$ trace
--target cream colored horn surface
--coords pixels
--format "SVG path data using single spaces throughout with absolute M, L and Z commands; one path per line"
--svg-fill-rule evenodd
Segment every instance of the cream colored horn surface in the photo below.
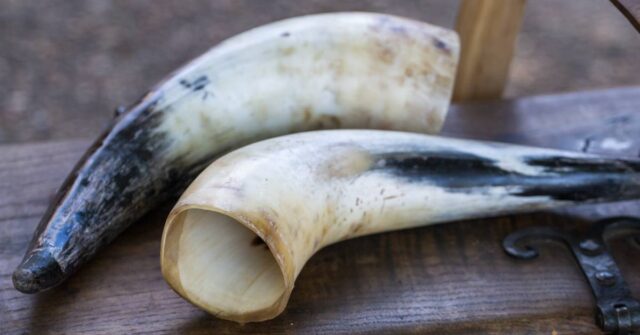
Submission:
M 275 317 L 283 310 L 294 286 L 294 282 L 306 262 L 313 254 L 326 245 L 357 236 L 436 223 L 541 209 L 576 203 L 627 199 L 640 196 L 640 163 L 609 159 L 569 152 L 504 144 L 454 139 L 399 132 L 355 130 L 304 132 L 263 141 L 232 152 L 211 164 L 191 185 L 179 200 L 166 222 L 161 253 L 163 275 L 171 286 L 188 301 L 219 317 L 240 322 L 260 321 Z
M 119 116 L 112 128 L 89 149 L 61 189 L 61 196 L 51 203 L 22 262 L 13 274 L 14 287 L 23 292 L 32 293 L 52 287 L 62 282 L 128 226 L 190 182 L 213 159 L 228 151 L 259 140 L 291 133 L 319 129 L 388 129 L 429 133 L 437 133 L 441 127 L 449 104 L 458 56 L 459 43 L 455 32 L 421 22 L 388 15 L 369 13 L 331 13 L 293 18 L 261 26 L 226 40 L 166 78 L 138 103 Z

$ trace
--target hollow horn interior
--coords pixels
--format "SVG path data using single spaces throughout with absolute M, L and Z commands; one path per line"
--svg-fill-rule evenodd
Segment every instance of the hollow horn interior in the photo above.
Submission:
M 177 291 L 183 296 L 205 310 L 212 311 L 221 317 L 241 321 L 255 320 L 281 311 L 289 295 L 281 267 L 264 240 L 253 231 L 230 216 L 202 209 L 195 208 L 182 211 L 174 218 L 175 222 L 166 235 L 164 254 L 173 256 L 164 259 L 163 268 L 175 269 L 168 276 L 177 276 L 171 281 L 180 283 Z
M 165 227 L 161 253 L 163 274 L 170 285 L 184 298 L 207 311 L 222 318 L 240 322 L 260 321 L 275 317 L 284 309 L 298 275 L 309 258 L 324 246 L 357 236 L 436 223 L 536 210 L 573 204 L 640 198 L 640 163 L 563 151 L 486 142 L 464 140 L 390 131 L 343 130 L 310 132 L 280 137 L 250 145 L 226 155 L 211 164 L 187 189 L 170 214 Z

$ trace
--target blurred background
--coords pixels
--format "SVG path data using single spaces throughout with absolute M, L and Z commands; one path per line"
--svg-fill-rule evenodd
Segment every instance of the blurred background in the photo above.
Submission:
M 7 143 L 69 138 L 95 137 L 106 126 L 116 107 L 134 102 L 153 85 L 179 66 L 202 53 L 223 39 L 253 27 L 283 18 L 313 13 L 352 10 L 384 12 L 413 18 L 453 28 L 459 1 L 443 0 L 290 1 L 278 0 L 182 0 L 178 1 L 160 0 L 107 1 L 103 0 L 0 0 L 0 143 Z M 528 0 L 527 7 L 505 96 L 510 97 L 640 84 L 640 37 L 626 20 L 607 0 Z

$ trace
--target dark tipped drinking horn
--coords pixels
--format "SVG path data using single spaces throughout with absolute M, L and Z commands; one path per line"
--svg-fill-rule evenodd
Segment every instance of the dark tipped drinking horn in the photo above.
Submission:
M 117 117 L 116 122 L 87 152 L 64 183 L 56 200 L 50 205 L 39 226 L 22 262 L 13 274 L 14 287 L 25 293 L 38 292 L 60 283 L 132 223 L 164 200 L 177 195 L 212 159 L 229 150 L 259 140 L 283 134 L 323 128 L 372 128 L 434 133 L 440 129 L 449 104 L 459 49 L 457 35 L 452 31 L 420 22 L 387 15 L 362 13 L 337 13 L 294 18 L 254 29 L 223 42 L 187 65 L 162 82 L 139 102 Z
M 285 308 L 297 277 L 306 261 L 318 250 L 330 244 L 358 236 L 437 223 L 543 209 L 574 204 L 640 198 L 640 162 L 608 158 L 571 152 L 496 143 L 455 139 L 389 131 L 347 130 L 328 130 L 285 136 L 256 143 L 232 152 L 215 161 L 197 177 L 181 197 L 167 219 L 162 239 L 161 264 L 163 275 L 173 289 L 190 302 L 221 318 L 242 322 L 259 321 L 274 318 Z

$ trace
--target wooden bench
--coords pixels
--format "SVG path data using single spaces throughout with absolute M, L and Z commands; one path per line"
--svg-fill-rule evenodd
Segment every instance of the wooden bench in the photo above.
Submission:
M 504 236 L 517 228 L 534 225 L 547 225 L 585 229 L 590 221 L 613 215 L 640 215 L 640 208 L 636 202 L 578 207 L 558 211 L 455 223 L 365 237 L 330 246 L 313 257 L 300 275 L 288 307 L 280 317 L 268 322 L 242 325 L 216 319 L 179 298 L 162 279 L 159 267 L 159 244 L 164 219 L 172 204 L 167 204 L 132 227 L 62 286 L 38 295 L 23 295 L 13 289 L 10 276 L 23 254 L 38 221 L 55 190 L 90 142 L 86 139 L 43 143 L 0 146 L 0 334 L 122 334 L 145 333 L 225 334 L 240 333 L 417 333 L 421 334 L 470 333 L 600 334 L 594 322 L 594 302 L 587 284 L 572 257 L 563 246 L 544 249 L 540 258 L 533 261 L 521 261 L 509 258 L 499 245 Z M 470 105 L 453 105 L 444 133 L 451 136 L 501 141 L 636 158 L 640 151 L 640 86 L 598 91 L 553 95 Z M 623 242 L 613 245 L 614 254 L 633 291 L 640 292 L 640 269 L 637 265 L 640 249 Z

